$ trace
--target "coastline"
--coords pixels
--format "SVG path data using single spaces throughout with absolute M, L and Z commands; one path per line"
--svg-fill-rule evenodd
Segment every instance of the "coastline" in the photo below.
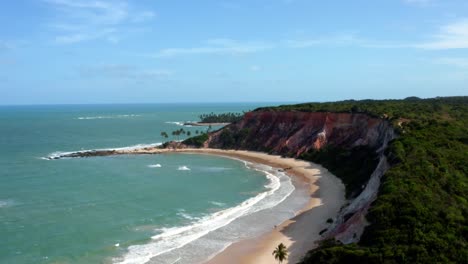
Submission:
M 184 125 L 187 126 L 223 126 L 228 125 L 231 123 L 227 122 L 185 122 Z
M 260 152 L 240 150 L 228 150 L 205 148 L 183 148 L 179 149 L 173 148 L 163 149 L 151 146 L 142 148 L 88 151 L 67 153 L 56 158 L 100 156 L 117 155 L 160 154 L 170 154 L 181 153 L 214 155 L 238 159 L 254 163 L 264 164 L 283 171 L 290 177 L 307 185 L 309 200 L 305 206 L 296 212 L 295 216 L 278 225 L 270 231 L 255 237 L 235 242 L 220 252 L 201 263 L 211 264 L 248 263 L 258 263 L 262 264 L 277 263 L 272 255 L 272 251 L 279 243 L 283 243 L 288 248 L 289 258 L 282 263 L 296 263 L 311 249 L 315 247 L 315 241 L 321 239 L 320 232 L 332 225 L 326 221 L 330 218 L 334 219 L 345 202 L 345 187 L 339 179 L 320 165 L 305 161 L 292 158 L 285 158 Z
M 259 152 L 236 150 L 204 149 L 179 149 L 163 151 L 160 153 L 189 153 L 215 155 L 239 159 L 251 162 L 259 163 L 284 170 L 289 176 L 309 184 L 309 190 L 310 198 L 306 206 L 296 213 L 294 217 L 282 223 L 268 233 L 249 239 L 236 242 L 231 245 L 205 262 L 206 264 L 245 263 L 259 263 L 263 264 L 277 263 L 272 255 L 273 249 L 280 243 L 286 244 L 289 252 L 289 259 L 282 263 L 296 263 L 311 249 L 315 246 L 314 242 L 321 238 L 319 232 L 328 227 L 327 219 L 335 217 L 345 202 L 344 191 L 344 186 L 338 178 L 319 165 L 305 161 L 289 158 L 284 158 Z

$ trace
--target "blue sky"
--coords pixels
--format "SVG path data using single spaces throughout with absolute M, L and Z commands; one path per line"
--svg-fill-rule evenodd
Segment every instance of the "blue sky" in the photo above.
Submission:
M 305 101 L 326 101 L 346 99 L 425 97 L 457 95 L 468 95 L 468 0 L 330 0 L 326 1 L 302 0 L 202 0 L 198 1 L 102 0 L 17 0 L 0 3 L 0 104 L 134 103 L 174 102 Z

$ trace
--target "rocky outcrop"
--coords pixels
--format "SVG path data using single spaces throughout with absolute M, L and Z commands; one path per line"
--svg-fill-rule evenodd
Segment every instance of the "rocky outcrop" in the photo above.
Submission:
M 235 148 L 248 150 L 265 151 L 270 153 L 296 157 L 311 150 L 319 150 L 328 145 L 351 150 L 356 147 L 365 146 L 375 151 L 375 155 L 379 158 L 378 164 L 361 193 L 353 199 L 349 201 L 347 206 L 341 209 L 333 224 L 322 237 L 327 238 L 333 237 L 344 243 L 357 242 L 367 224 L 365 216 L 371 204 L 377 197 L 381 177 L 389 168 L 384 152 L 389 141 L 395 137 L 394 130 L 388 120 L 372 117 L 362 113 L 299 112 L 291 111 L 284 112 L 278 111 L 255 111 L 247 113 L 241 121 L 231 124 L 222 129 L 210 134 L 209 138 L 205 145 L 214 148 Z
M 301 154 L 312 149 L 320 149 L 327 145 L 331 145 L 349 148 L 360 146 L 367 146 L 380 151 L 385 140 L 387 130 L 391 129 L 391 125 L 385 120 L 371 117 L 365 114 L 357 113 L 297 112 L 254 111 L 247 113 L 241 121 L 229 125 L 222 129 L 211 134 L 207 143 L 210 147 L 219 148 L 229 148 L 228 143 L 233 141 L 226 141 L 226 137 L 233 137 L 235 147 L 241 149 L 267 151 L 271 153 L 297 157 Z

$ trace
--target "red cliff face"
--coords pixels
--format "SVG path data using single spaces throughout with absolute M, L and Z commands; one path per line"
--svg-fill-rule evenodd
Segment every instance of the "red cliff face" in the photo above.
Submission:
M 374 118 L 368 116 L 364 114 L 353 113 L 301 112 L 291 112 L 260 111 L 247 113 L 242 121 L 229 125 L 224 129 L 211 134 L 208 143 L 209 146 L 219 148 L 227 147 L 224 139 L 221 135 L 223 130 L 229 130 L 235 135 L 244 131 L 243 135 L 234 145 L 240 149 L 258 150 L 267 151 L 271 153 L 284 154 L 296 157 L 305 152 L 311 149 L 319 149 L 328 144 L 344 147 L 352 147 L 364 145 L 377 148 L 382 141 L 383 131 L 388 128 L 389 124 L 382 119 Z
M 381 177 L 390 168 L 383 153 L 388 143 L 395 137 L 393 128 L 390 123 L 384 119 L 374 118 L 365 114 L 357 113 L 298 112 L 288 111 L 281 112 L 269 111 L 248 112 L 241 121 L 227 126 L 221 130 L 211 133 L 204 147 L 225 148 L 233 148 L 260 151 L 296 157 L 312 149 L 319 149 L 330 144 L 345 149 L 361 146 L 371 147 L 379 158 L 379 162 L 362 191 L 357 197 L 348 201 L 348 205 L 342 209 L 332 225 L 322 237 L 327 238 L 333 237 L 345 243 L 358 242 L 367 224 L 365 219 L 368 209 L 377 196 Z

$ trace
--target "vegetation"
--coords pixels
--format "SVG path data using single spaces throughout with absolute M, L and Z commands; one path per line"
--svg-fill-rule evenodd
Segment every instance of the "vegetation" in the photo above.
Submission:
M 182 142 L 184 144 L 189 146 L 198 147 L 203 147 L 204 142 L 208 140 L 208 134 L 204 133 L 200 134 L 202 135 L 195 136 L 187 139 Z
M 459 263 L 468 263 L 468 118 L 468 97 L 449 97 L 426 99 L 410 97 L 403 100 L 368 100 L 356 101 L 352 100 L 328 103 L 312 103 L 262 108 L 255 110 L 322 112 L 342 112 L 361 113 L 385 119 L 391 122 L 398 135 L 389 145 L 385 153 L 392 166 L 383 177 L 378 197 L 369 210 L 367 217 L 369 223 L 358 243 L 345 245 L 333 240 L 322 241 L 317 249 L 310 251 L 300 263 Z M 352 197 L 359 193 L 376 165 L 375 150 L 363 147 L 344 149 L 334 146 L 328 146 L 322 150 L 305 153 L 301 158 L 319 163 L 341 178 L 346 186 L 347 197 Z M 233 131 L 226 128 L 220 134 L 225 148 L 236 148 L 250 131 Z M 205 134 L 184 141 L 187 145 L 201 146 L 209 137 Z M 251 144 L 255 145 L 255 139 Z
M 370 224 L 357 244 L 343 245 L 333 240 L 321 242 L 321 246 L 306 255 L 300 263 L 466 263 L 468 259 L 468 157 L 468 97 L 453 97 L 426 99 L 411 97 L 404 100 L 388 100 L 374 101 L 370 100 L 327 103 L 314 103 L 264 108 L 273 111 L 324 111 L 365 113 L 369 115 L 389 119 L 400 136 L 389 144 L 386 154 L 392 166 L 390 170 L 383 176 L 379 194 L 369 211 L 367 218 Z M 375 164 L 374 157 L 367 157 L 368 149 L 358 149 L 352 152 L 331 146 L 321 151 L 306 153 L 303 158 L 320 163 L 342 178 L 347 187 L 348 197 L 362 184 L 362 180 Z M 369 159 L 365 162 L 356 162 L 360 159 Z M 339 168 L 338 164 L 345 165 Z
M 236 122 L 242 119 L 243 115 L 243 113 L 231 113 L 233 112 L 217 114 L 213 113 L 207 114 L 203 114 L 199 116 L 200 119 L 202 123 L 229 123 Z
M 164 132 L 164 131 L 160 133 L 161 136 L 167 139 L 168 137 L 168 136 L 167 132 Z
M 346 187 L 346 198 L 352 198 L 358 195 L 362 191 L 370 176 L 378 164 L 378 158 L 374 149 L 367 147 L 357 147 L 350 149 L 346 149 L 329 145 L 324 148 L 319 150 L 312 149 L 308 152 L 301 155 L 300 158 L 306 160 L 321 164 L 336 176 L 340 178 Z
M 288 254 L 286 246 L 282 243 L 280 243 L 274 250 L 272 253 L 273 257 L 274 255 L 275 260 L 278 260 L 279 263 L 281 263 L 288 258 L 287 257 Z

